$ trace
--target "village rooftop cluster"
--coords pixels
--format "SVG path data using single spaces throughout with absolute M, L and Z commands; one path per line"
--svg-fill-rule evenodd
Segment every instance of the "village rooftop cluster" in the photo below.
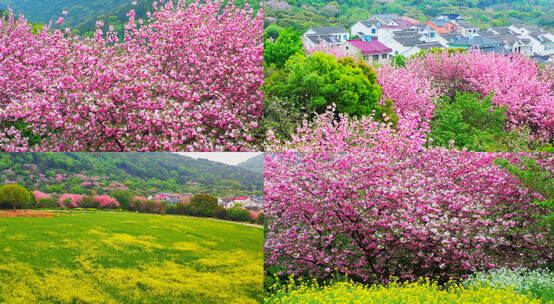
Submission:
M 369 63 L 381 63 L 393 56 L 402 55 L 408 57 L 421 51 L 436 48 L 442 49 L 451 48 L 478 49 L 485 53 L 494 53 L 507 55 L 513 53 L 517 53 L 531 58 L 542 64 L 554 65 L 554 35 L 535 26 L 520 24 L 515 24 L 505 27 L 493 27 L 483 31 L 458 14 L 447 14 L 428 21 L 424 24 L 412 18 L 395 14 L 381 14 L 372 16 L 367 20 L 359 21 L 352 25 L 349 33 L 344 27 L 338 26 L 309 28 L 301 37 L 307 49 L 318 47 L 326 49 L 332 48 L 337 49 L 348 56 L 363 59 Z
M 218 205 L 219 205 L 227 209 L 232 208 L 238 205 L 242 206 L 245 209 L 252 211 L 258 211 L 262 210 L 264 201 L 263 196 L 255 196 L 250 196 L 224 197 L 218 197 Z M 191 193 L 177 193 L 161 192 L 154 195 L 148 197 L 149 200 L 154 200 L 165 201 L 169 205 L 175 205 L 179 203 L 190 203 L 194 195 Z

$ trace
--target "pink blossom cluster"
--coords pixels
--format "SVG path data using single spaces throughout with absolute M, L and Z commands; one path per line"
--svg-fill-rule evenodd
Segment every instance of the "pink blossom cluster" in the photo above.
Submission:
M 86 181 L 87 182 L 83 182 L 79 185 L 82 187 L 86 188 L 90 188 L 94 187 L 94 183 Z
M 48 194 L 42 192 L 38 190 L 36 190 L 32 192 L 34 196 L 37 201 L 44 198 L 48 198 L 52 197 Z
M 94 202 L 98 204 L 99 208 L 103 209 L 110 208 L 118 208 L 119 206 L 119 202 L 114 198 L 107 195 L 97 195 L 92 198 L 94 198 Z
M 369 151 L 376 152 L 384 152 L 384 151 L 410 154 L 424 150 L 424 146 L 429 128 L 428 123 L 420 118 L 417 113 L 407 112 L 399 119 L 396 129 L 392 127 L 390 123 L 377 121 L 371 116 L 364 116 L 358 119 L 339 114 L 337 120 L 334 113 L 334 109 L 330 108 L 327 112 L 316 116 L 312 122 L 304 121 L 295 134 L 291 134 L 292 139 L 288 141 L 283 141 L 276 138 L 273 132 L 269 130 L 267 136 L 266 151 L 292 151 L 310 153 L 319 151 L 360 153 Z
M 331 55 L 333 55 L 336 59 L 346 57 L 347 55 L 345 51 L 339 46 L 332 46 L 334 45 L 324 46 L 323 44 L 319 44 L 308 48 L 304 47 L 306 54 L 312 54 L 316 52 L 322 52 Z
M 0 150 L 15 151 L 147 151 L 155 150 L 174 151 L 235 151 L 259 149 L 261 138 L 257 131 L 261 126 L 263 114 L 263 95 L 260 88 L 263 84 L 263 13 L 261 8 L 256 15 L 249 7 L 239 8 L 231 4 L 222 8 L 222 2 L 207 0 L 188 4 L 184 1 L 154 2 L 154 11 L 148 14 L 148 20 L 136 20 L 134 11 L 129 12 L 123 42 L 111 28 L 104 34 L 102 21 L 97 23 L 97 29 L 93 38 L 72 36 L 69 29 L 62 30 L 46 27 L 34 34 L 24 18 L 16 19 L 11 11 L 8 18 L 0 18 L 0 121 L 12 122 L 21 120 L 29 124 L 28 130 L 43 137 L 39 145 L 30 146 L 28 139 L 16 128 L 0 129 Z
M 361 282 L 383 282 L 395 277 L 402 279 L 414 279 L 420 277 L 438 277 L 443 281 L 463 277 L 473 271 L 501 267 L 534 267 L 553 260 L 554 256 L 550 246 L 554 243 L 554 237 L 548 227 L 538 226 L 534 215 L 546 212 L 532 203 L 540 195 L 522 186 L 520 182 L 493 162 L 494 158 L 503 157 L 516 164 L 524 155 L 536 159 L 539 166 L 554 173 L 554 154 L 472 153 L 437 149 L 427 152 L 404 154 L 387 152 L 377 153 L 278 153 L 266 155 L 264 173 L 265 213 L 268 219 L 268 232 L 265 246 L 266 266 L 279 265 L 289 274 L 304 275 L 324 279 L 337 272 Z
M 58 200 L 58 204 L 63 208 L 78 208 L 79 206 L 80 201 L 83 199 L 84 195 L 78 194 L 71 194 L 67 193 L 61 195 Z M 70 199 L 71 203 L 70 204 L 66 206 L 64 202 L 66 199 Z
M 507 128 L 528 125 L 538 138 L 544 140 L 552 140 L 554 136 L 554 93 L 552 89 L 554 82 L 548 72 L 544 73 L 539 68 L 535 61 L 519 54 L 500 56 L 493 53 L 485 54 L 476 50 L 471 50 L 467 52 L 450 54 L 446 52 L 413 58 L 406 63 L 406 68 L 400 70 L 397 74 L 408 71 L 417 74 L 420 79 L 430 79 L 432 88 L 443 94 L 455 91 L 477 92 L 484 96 L 494 92 L 492 102 L 499 107 L 507 106 Z M 386 67 L 379 72 L 380 83 L 386 78 L 386 74 L 390 73 L 390 67 Z M 414 82 L 405 82 L 409 84 Z

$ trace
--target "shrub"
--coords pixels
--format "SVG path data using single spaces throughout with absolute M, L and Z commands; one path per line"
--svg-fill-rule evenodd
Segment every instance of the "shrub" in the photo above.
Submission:
M 260 225 L 264 225 L 265 223 L 265 216 L 263 212 L 260 212 L 257 217 L 255 221 L 256 224 Z
M 450 147 L 451 140 L 457 148 L 466 148 L 473 151 L 489 151 L 491 146 L 490 142 L 493 142 L 504 133 L 505 108 L 500 108 L 492 109 L 491 99 L 492 94 L 479 101 L 479 94 L 461 93 L 457 92 L 454 101 L 447 97 L 442 98 L 435 111 L 434 117 L 431 121 L 431 129 L 428 136 L 432 146 Z
M 245 209 L 238 207 L 234 207 L 227 210 L 227 217 L 234 221 L 240 221 L 247 222 L 251 220 L 251 216 L 249 211 Z
M 99 205 L 95 200 L 93 196 L 89 196 L 87 195 L 82 198 L 79 204 L 81 208 L 98 208 L 99 206 Z
M 381 93 L 380 87 L 366 75 L 366 69 L 347 63 L 340 63 L 332 56 L 317 52 L 309 56 L 302 54 L 295 54 L 288 60 L 282 72 L 268 80 L 265 89 L 267 94 L 285 100 L 290 100 L 297 107 L 308 106 L 308 114 L 312 116 L 312 110 L 322 114 L 330 104 L 336 104 L 338 112 L 357 116 L 370 114 L 377 106 Z
M 386 286 L 374 286 L 368 287 L 364 285 L 350 282 L 339 282 L 326 286 L 320 286 L 316 283 L 296 283 L 292 278 L 288 285 L 277 291 L 273 296 L 266 299 L 265 304 L 292 303 L 302 304 L 353 303 L 382 304 L 398 303 L 429 304 L 441 303 L 464 304 L 499 303 L 510 304 L 542 304 L 540 300 L 530 298 L 524 295 L 517 294 L 511 290 L 499 290 L 484 286 L 467 288 L 454 284 L 446 289 L 440 288 L 437 284 L 424 281 L 403 284 L 393 283 Z
M 504 268 L 488 270 L 487 272 L 480 272 L 473 274 L 463 282 L 464 286 L 472 286 L 477 287 L 484 286 L 496 289 L 510 289 L 521 295 L 531 295 L 546 302 L 554 302 L 554 273 L 544 269 L 529 270 L 527 269 L 518 269 L 512 270 Z
M 52 198 L 40 198 L 37 203 L 36 208 L 53 208 L 58 207 L 58 204 L 56 200 Z
M 227 218 L 227 210 L 223 207 L 218 205 L 214 208 L 213 213 L 214 217 L 221 219 L 223 219 Z
M 442 150 L 415 154 L 373 153 L 361 154 L 314 153 L 310 154 L 287 153 L 267 155 L 264 164 L 264 210 L 267 217 L 266 266 L 282 266 L 288 274 L 326 279 L 336 272 L 346 274 L 354 280 L 362 282 L 385 282 L 393 276 L 405 281 L 421 277 L 433 277 L 444 283 L 451 278 L 460 278 L 474 271 L 506 266 L 520 266 L 535 267 L 546 263 L 554 258 L 551 246 L 554 242 L 554 235 L 548 233 L 550 228 L 536 225 L 540 221 L 533 216 L 546 212 L 533 204 L 536 193 L 522 186 L 520 182 L 493 162 L 495 158 L 504 157 L 516 161 L 521 158 L 520 154 L 504 154 L 456 152 Z M 531 154 L 541 168 L 551 170 L 554 163 L 554 154 Z

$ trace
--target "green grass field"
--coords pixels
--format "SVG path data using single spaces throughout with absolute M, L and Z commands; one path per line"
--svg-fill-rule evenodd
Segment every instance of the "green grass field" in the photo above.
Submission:
M 259 303 L 263 300 L 263 228 L 206 219 L 126 213 L 89 212 L 39 218 L 24 217 L 0 218 L 0 302 L 5 303 Z

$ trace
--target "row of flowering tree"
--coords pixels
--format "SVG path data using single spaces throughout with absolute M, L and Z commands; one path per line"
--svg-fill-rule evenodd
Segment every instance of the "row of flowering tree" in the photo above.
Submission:
M 387 151 L 379 153 L 285 153 L 267 154 L 265 162 L 265 208 L 268 221 L 268 231 L 265 245 L 266 267 L 282 269 L 281 274 L 291 274 L 325 280 L 338 273 L 364 283 L 385 282 L 394 277 L 406 280 L 424 277 L 436 278 L 441 282 L 464 277 L 475 271 L 504 267 L 537 267 L 554 261 L 554 235 L 549 226 L 541 225 L 539 216 L 549 212 L 533 203 L 542 196 L 524 186 L 517 178 L 497 165 L 494 160 L 500 157 L 517 166 L 524 157 L 532 158 L 538 166 L 547 172 L 554 173 L 554 154 L 468 153 L 438 149 L 419 153 L 402 153 Z
M 263 14 L 261 8 L 256 14 L 247 6 L 242 8 L 215 0 L 193 2 L 183 1 L 155 1 L 147 20 L 135 19 L 135 11 L 130 11 L 124 33 L 117 33 L 99 21 L 93 38 L 73 36 L 69 28 L 63 29 L 63 17 L 54 25 L 46 26 L 35 33 L 23 17 L 17 18 L 12 13 L 0 19 L 0 150 L 13 151 L 147 151 L 155 150 L 204 151 L 226 150 L 231 151 L 259 149 L 261 138 L 259 130 L 263 115 L 263 95 L 260 88 L 263 84 Z

